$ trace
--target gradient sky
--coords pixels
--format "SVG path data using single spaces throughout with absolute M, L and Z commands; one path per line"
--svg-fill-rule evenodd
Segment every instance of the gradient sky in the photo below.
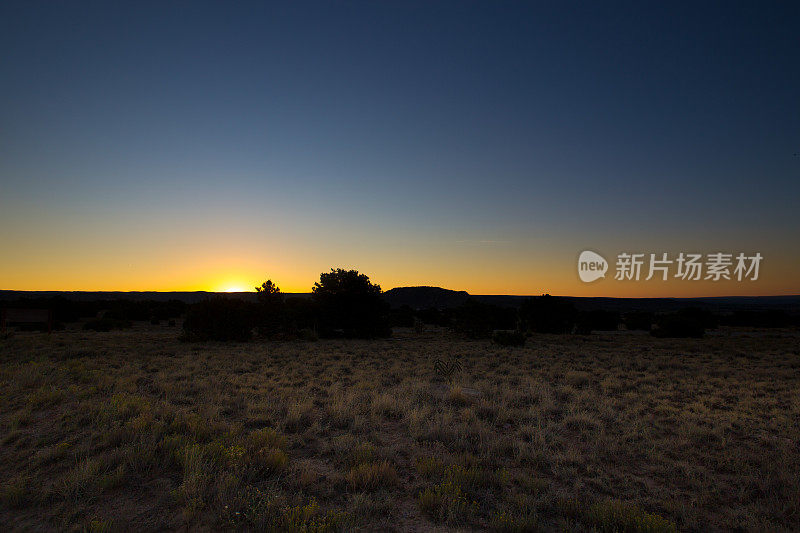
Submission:
M 800 3 L 552 2 L 288 2 L 271 4 L 236 2 L 24 2 L 0 4 L 0 290 L 247 290 L 269 277 L 289 292 L 307 292 L 322 271 L 341 266 L 360 269 L 385 288 L 408 285 L 435 285 L 477 293 L 669 296 L 800 294 Z M 758 282 L 617 282 L 610 278 L 586 285 L 578 280 L 575 261 L 584 248 L 598 251 L 613 262 L 618 252 L 760 252 L 764 257 Z

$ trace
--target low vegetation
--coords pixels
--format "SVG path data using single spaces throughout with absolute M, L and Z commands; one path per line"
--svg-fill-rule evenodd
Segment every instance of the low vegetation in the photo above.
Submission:
M 633 334 L 601 336 L 533 334 L 523 347 L 508 348 L 485 340 L 468 340 L 445 329 L 396 330 L 392 339 L 354 340 L 215 342 L 179 343 L 179 328 L 136 323 L 131 329 L 106 333 L 73 328 L 51 334 L 21 332 L 0 342 L 0 428 L 0 522 L 12 529 L 135 530 L 189 529 L 321 531 L 364 530 L 629 531 L 800 530 L 798 365 L 800 361 L 797 330 L 718 330 L 701 339 L 664 339 Z

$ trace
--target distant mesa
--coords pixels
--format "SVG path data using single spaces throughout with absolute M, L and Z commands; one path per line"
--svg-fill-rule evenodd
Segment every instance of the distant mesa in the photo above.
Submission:
M 457 307 L 466 302 L 470 296 L 466 291 L 456 291 L 438 287 L 426 286 L 415 286 L 413 287 L 400 287 L 391 289 L 383 294 L 385 300 L 394 308 L 401 307 L 405 305 L 415 309 L 425 309 L 432 308 L 443 309 Z

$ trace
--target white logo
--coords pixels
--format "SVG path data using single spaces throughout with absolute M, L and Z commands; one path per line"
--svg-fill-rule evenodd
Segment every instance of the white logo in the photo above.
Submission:
M 578 273 L 581 280 L 588 283 L 604 277 L 608 269 L 608 263 L 603 257 L 596 253 L 588 250 L 581 252 L 578 261 Z

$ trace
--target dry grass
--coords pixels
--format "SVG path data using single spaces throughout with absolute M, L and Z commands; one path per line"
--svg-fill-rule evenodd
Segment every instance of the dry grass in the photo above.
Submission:
M 730 332 L 700 340 L 659 339 L 636 335 L 531 337 L 525 348 L 502 348 L 483 341 L 464 341 L 440 332 L 399 331 L 389 340 L 221 344 L 179 344 L 176 328 L 136 328 L 130 331 L 103 333 L 68 331 L 51 334 L 19 334 L 0 341 L 0 480 L 0 522 L 14 529 L 104 530 L 129 529 L 405 530 L 454 529 L 615 531 L 800 530 L 800 356 L 797 332 L 752 333 Z M 433 360 L 458 361 L 463 369 L 447 384 L 433 369 Z

